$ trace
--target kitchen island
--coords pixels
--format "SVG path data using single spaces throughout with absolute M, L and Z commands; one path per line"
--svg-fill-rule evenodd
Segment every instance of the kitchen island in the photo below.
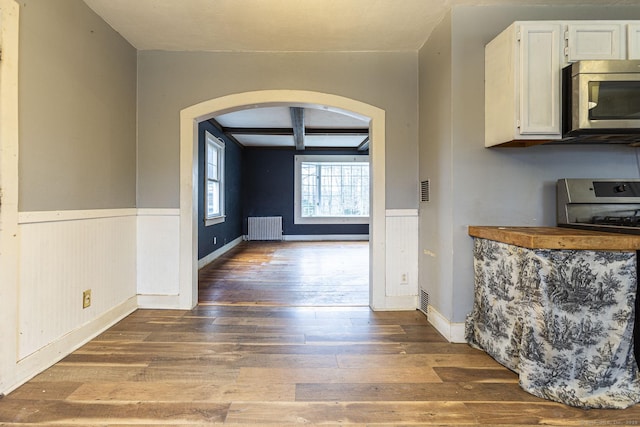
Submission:
M 624 408 L 640 402 L 640 377 L 634 351 L 634 335 L 637 282 L 637 252 L 640 248 L 640 236 L 553 227 L 497 227 L 469 226 L 469 233 L 474 239 L 474 259 L 475 289 L 474 306 L 466 321 L 466 339 L 469 344 L 485 351 L 506 367 L 518 373 L 521 387 L 536 396 L 583 408 Z

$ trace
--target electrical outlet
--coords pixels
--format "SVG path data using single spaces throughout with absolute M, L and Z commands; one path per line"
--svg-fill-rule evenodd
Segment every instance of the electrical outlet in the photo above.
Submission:
M 83 309 L 86 308 L 88 308 L 91 304 L 91 291 L 90 289 L 88 290 L 83 291 Z
M 404 272 L 401 276 L 401 283 L 404 284 L 408 283 L 407 274 L 405 273 Z

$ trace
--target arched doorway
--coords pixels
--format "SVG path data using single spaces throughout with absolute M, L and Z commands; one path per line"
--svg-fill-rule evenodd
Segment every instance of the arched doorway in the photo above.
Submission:
M 228 95 L 199 103 L 182 110 L 180 120 L 180 256 L 179 264 L 180 292 L 179 302 L 181 308 L 190 308 L 196 305 L 198 300 L 197 265 L 197 176 L 197 128 L 199 123 L 216 115 L 257 106 L 272 106 L 283 105 L 321 108 L 365 118 L 369 121 L 371 178 L 371 213 L 369 251 L 369 304 L 371 308 L 384 307 L 385 291 L 385 111 L 377 107 L 348 98 L 319 92 L 292 90 L 267 90 Z

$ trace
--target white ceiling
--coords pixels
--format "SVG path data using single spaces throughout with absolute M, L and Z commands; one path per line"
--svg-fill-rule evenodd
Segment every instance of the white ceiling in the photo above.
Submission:
M 84 0 L 89 6 L 139 50 L 238 51 L 342 51 L 417 50 L 423 44 L 433 27 L 443 16 L 447 0 Z
M 364 51 L 416 51 L 421 47 L 449 9 L 455 5 L 474 5 L 479 6 L 505 4 L 550 5 L 637 5 L 639 0 L 351 0 L 85 0 L 83 1 L 138 50 L 275 52 Z M 286 108 L 275 110 L 260 108 L 219 117 L 221 122 L 232 121 L 239 127 L 291 127 L 291 119 Z M 358 146 L 363 140 L 359 137 L 318 137 L 307 137 L 306 145 L 331 147 Z M 246 145 L 263 146 L 277 145 L 293 146 L 293 137 L 246 135 L 238 138 Z M 320 111 L 306 110 L 306 126 L 315 113 L 317 120 L 332 120 L 331 126 L 346 128 L 351 125 L 361 128 L 361 124 L 345 124 L 341 120 L 352 120 L 325 114 Z
M 224 114 L 216 117 L 216 119 L 222 126 L 229 127 L 241 127 L 249 125 L 252 127 L 275 128 L 280 127 L 291 127 L 290 121 L 291 119 L 289 108 L 280 106 L 276 107 L 253 108 Z M 305 111 L 305 122 L 306 126 L 314 128 L 333 128 L 337 127 L 344 128 L 368 128 L 368 122 L 350 115 L 342 114 L 324 109 L 313 109 L 307 108 Z M 282 126 L 283 122 L 287 125 Z
M 420 48 L 452 5 L 494 5 L 498 4 L 559 5 L 610 5 L 638 4 L 638 0 L 371 0 L 83 0 L 88 5 L 138 50 L 204 51 L 391 51 L 416 50 Z

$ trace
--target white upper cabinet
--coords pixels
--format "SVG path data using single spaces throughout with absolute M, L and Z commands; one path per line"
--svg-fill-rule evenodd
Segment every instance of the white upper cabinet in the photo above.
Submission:
M 640 21 L 516 21 L 486 45 L 485 50 L 485 146 L 528 146 L 562 138 L 561 85 L 562 69 L 570 63 L 581 60 L 640 59 Z
M 588 21 L 584 23 L 570 23 L 566 25 L 566 29 L 565 36 L 567 44 L 565 51 L 568 62 L 573 62 L 581 60 L 596 60 L 625 59 L 626 54 L 625 43 L 625 35 L 623 30 L 625 26 L 623 23 L 601 23 Z
M 519 116 L 519 131 L 520 137 L 544 135 L 560 136 L 559 110 L 561 65 L 560 60 L 561 45 L 560 26 L 551 24 L 527 24 L 520 26 L 520 62 L 519 83 L 520 89 Z
M 630 23 L 627 27 L 627 58 L 636 60 L 640 59 L 640 23 Z
M 485 146 L 489 147 L 509 142 L 513 145 L 532 145 L 541 140 L 559 139 L 561 134 L 560 121 L 560 80 L 563 39 L 560 24 L 552 22 L 515 22 L 486 46 L 485 53 Z

